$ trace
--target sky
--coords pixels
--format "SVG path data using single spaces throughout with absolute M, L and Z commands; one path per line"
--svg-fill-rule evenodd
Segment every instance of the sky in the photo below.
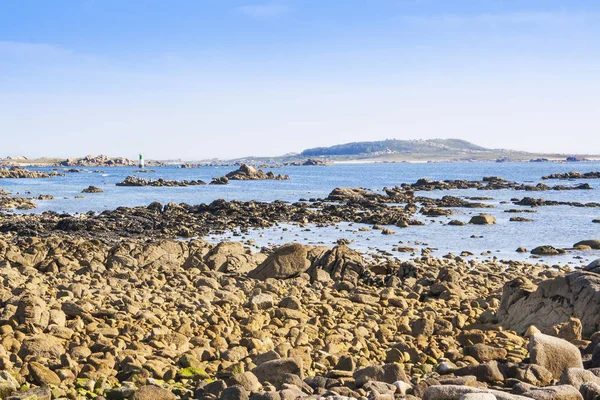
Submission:
M 135 158 L 140 151 L 149 159 L 196 159 L 279 155 L 314 147 L 364 140 L 448 138 L 461 138 L 486 147 L 545 152 L 600 154 L 600 2 L 595 0 L 349 0 L 0 0 L 0 158 L 10 155 L 72 157 L 97 154 Z

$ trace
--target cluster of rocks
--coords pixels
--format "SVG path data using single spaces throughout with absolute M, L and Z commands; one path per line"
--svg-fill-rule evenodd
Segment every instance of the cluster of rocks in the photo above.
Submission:
M 124 180 L 116 184 L 116 186 L 143 187 L 141 186 L 166 187 L 182 187 L 198 185 L 205 185 L 206 183 L 201 180 L 185 180 L 179 181 L 171 180 L 167 180 L 160 178 L 156 180 L 152 179 L 147 179 L 134 176 L 129 176 Z
M 24 198 L 16 196 L 13 196 L 9 193 L 1 189 L 0 190 L 0 210 L 11 210 L 15 209 L 20 210 L 27 210 L 36 208 L 36 204 L 32 199 L 28 198 Z
M 287 162 L 283 164 L 286 166 L 326 166 L 333 165 L 333 162 L 329 161 L 330 160 L 318 159 L 314 159 L 310 158 L 302 161 Z
M 539 264 L 465 261 L 459 257 L 444 259 L 421 257 L 405 263 L 392 259 L 383 262 L 371 261 L 343 245 L 332 248 L 291 244 L 256 254 L 238 243 L 209 244 L 203 241 L 123 241 L 117 244 L 55 236 L 42 239 L 6 235 L 0 242 L 0 298 L 3 306 L 0 315 L 0 385 L 7 398 L 91 398 L 151 400 L 158 399 L 317 399 L 321 398 L 392 399 L 579 399 L 600 394 L 596 372 L 598 347 L 600 277 L 595 266 L 571 274 Z
M 86 156 L 81 158 L 72 159 L 70 158 L 60 162 L 60 165 L 69 167 L 74 166 L 137 166 L 139 161 L 125 158 L 126 157 L 118 157 L 112 158 L 106 155 L 99 155 L 95 156 L 91 155 Z M 150 161 L 145 164 L 157 166 L 164 165 L 163 163 L 152 161 Z
M 265 173 L 262 169 L 258 169 L 252 166 L 244 164 L 240 164 L 242 165 L 236 170 L 228 173 L 225 177 L 231 180 L 289 180 L 291 176 L 287 175 L 282 175 L 280 174 L 276 175 L 271 171 Z
M 543 180 L 558 179 L 564 180 L 569 179 L 600 179 L 600 171 L 593 171 L 591 172 L 582 173 L 578 172 L 557 173 L 542 177 Z
M 91 185 L 87 188 L 82 190 L 82 193 L 102 193 L 104 192 L 103 189 L 97 187 L 92 185 Z
M 426 191 L 439 190 L 462 189 L 495 190 L 505 190 L 509 189 L 527 191 L 546 191 L 553 190 L 557 191 L 572 190 L 588 190 L 592 187 L 588 184 L 581 184 L 573 186 L 558 185 L 554 186 L 548 186 L 542 183 L 532 185 L 508 181 L 502 178 L 494 176 L 485 177 L 480 181 L 456 180 L 443 180 L 433 181 L 427 178 L 422 178 L 412 184 L 403 184 L 399 186 L 403 190 Z
M 589 207 L 591 208 L 600 207 L 600 203 L 596 202 L 583 203 L 577 202 L 556 201 L 552 200 L 539 199 L 528 197 L 521 199 L 513 199 L 513 203 L 516 205 L 525 206 L 535 207 L 546 206 L 557 206 L 564 205 L 574 207 Z
M 39 171 L 29 170 L 18 166 L 14 166 L 9 168 L 4 167 L 0 167 L 0 178 L 48 178 L 58 176 L 64 176 L 54 171 L 49 173 Z

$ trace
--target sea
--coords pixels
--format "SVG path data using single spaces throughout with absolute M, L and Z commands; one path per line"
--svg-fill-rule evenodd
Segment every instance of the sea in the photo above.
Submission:
M 197 168 L 180 168 L 176 166 L 150 167 L 154 172 L 138 173 L 135 167 L 92 167 L 76 168 L 81 172 L 66 172 L 71 168 L 37 167 L 31 169 L 48 172 L 54 170 L 66 175 L 41 179 L 0 179 L 0 188 L 24 197 L 34 197 L 42 194 L 55 196 L 53 200 L 36 201 L 38 208 L 25 213 L 40 213 L 46 211 L 75 214 L 92 211 L 99 212 L 123 206 L 143 206 L 155 201 L 165 204 L 170 202 L 194 204 L 209 203 L 217 199 L 249 201 L 255 200 L 268 202 L 278 200 L 293 202 L 303 199 L 324 198 L 336 187 L 357 187 L 380 191 L 384 188 L 414 182 L 425 177 L 434 180 L 458 179 L 479 180 L 487 176 L 498 176 L 511 181 L 530 184 L 543 182 L 549 185 L 589 183 L 593 190 L 528 192 L 512 190 L 481 191 L 474 189 L 419 192 L 421 196 L 440 197 L 447 195 L 462 197 L 478 196 L 493 197 L 487 202 L 496 208 L 476 209 L 457 208 L 451 217 L 419 217 L 426 225 L 403 228 L 389 226 L 396 233 L 384 236 L 380 230 L 359 231 L 361 224 L 344 223 L 329 227 L 303 226 L 280 224 L 268 229 L 254 229 L 248 232 L 233 231 L 204 238 L 213 241 L 242 241 L 258 248 L 295 241 L 307 244 L 333 246 L 340 238 L 349 241 L 349 246 L 373 255 L 383 252 L 402 259 L 418 256 L 426 247 L 435 256 L 468 252 L 467 259 L 527 260 L 555 265 L 582 266 L 600 257 L 600 250 L 569 250 L 566 255 L 539 258 L 529 253 L 516 253 L 517 248 L 524 247 L 530 250 L 537 246 L 546 245 L 568 249 L 581 240 L 600 239 L 600 223 L 591 222 L 600 218 L 600 208 L 561 206 L 537 207 L 535 213 L 512 214 L 503 211 L 516 208 L 529 209 L 511 204 L 510 199 L 528 197 L 581 203 L 600 202 L 600 179 L 542 181 L 541 177 L 555 173 L 600 171 L 600 162 L 508 162 L 504 163 L 480 162 L 454 162 L 449 163 L 343 163 L 326 166 L 287 166 L 271 169 L 276 174 L 288 174 L 292 179 L 281 181 L 231 181 L 229 185 L 210 185 L 179 187 L 120 187 L 115 185 L 131 174 L 150 179 L 185 180 L 202 180 L 209 183 L 212 178 L 222 176 L 237 168 L 230 166 L 209 166 Z M 468 222 L 471 217 L 482 212 L 493 214 L 497 220 L 496 225 L 482 226 L 446 226 L 450 218 Z M 104 189 L 104 193 L 82 194 L 82 190 L 91 185 Z M 510 218 L 518 215 L 532 219 L 532 222 L 509 222 Z M 415 248 L 415 252 L 398 252 L 393 250 L 399 246 Z

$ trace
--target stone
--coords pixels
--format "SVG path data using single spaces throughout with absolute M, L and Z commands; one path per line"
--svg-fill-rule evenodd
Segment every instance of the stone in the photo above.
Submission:
M 36 362 L 30 362 L 28 366 L 33 382 L 40 386 L 47 385 L 60 385 L 61 381 L 57 374 L 48 368 L 41 364 Z
M 249 400 L 249 395 L 247 391 L 241 386 L 235 385 L 237 386 L 231 386 L 224 389 L 221 395 L 220 400 Z
M 565 385 L 570 385 L 578 389 L 584 384 L 592 382 L 600 385 L 600 378 L 590 371 L 584 369 L 578 368 L 567 368 L 563 373 L 560 378 L 559 383 Z
M 568 385 L 560 385 L 558 386 L 551 386 L 543 388 L 533 388 L 529 391 L 523 393 L 523 396 L 538 400 L 583 400 L 582 396 L 578 390 L 572 386 Z
M 250 277 L 263 280 L 268 278 L 285 279 L 294 277 L 306 271 L 310 266 L 307 256 L 307 250 L 305 246 L 297 243 L 292 243 L 281 246 L 277 249 L 260 265 L 254 270 L 249 273 Z
M 495 224 L 497 219 L 493 216 L 488 214 L 479 214 L 481 215 L 474 216 L 470 219 L 469 224 L 482 225 L 486 225 Z
M 239 374 L 235 374 L 227 380 L 227 386 L 234 386 L 236 385 L 241 386 L 248 392 L 257 392 L 261 388 L 261 384 L 255 374 L 249 371 Z
M 176 396 L 170 391 L 157 386 L 151 385 L 146 385 L 140 387 L 133 395 L 133 400 L 175 400 Z
M 522 333 L 533 324 L 543 332 L 553 332 L 554 326 L 568 322 L 572 318 L 576 318 L 582 323 L 582 337 L 588 337 L 600 329 L 600 302 L 594 300 L 600 297 L 600 275 L 592 272 L 579 271 L 540 282 L 537 287 L 528 283 L 520 282 L 518 279 L 505 284 L 500 305 L 497 314 L 499 323 L 505 328 Z
M 583 368 L 581 353 L 578 348 L 565 340 L 547 335 L 543 334 L 535 334 L 531 336 L 528 348 L 530 354 L 531 362 L 545 368 L 551 372 L 555 379 L 560 379 L 562 374 L 569 368 Z
M 506 349 L 494 347 L 480 343 L 469 347 L 465 348 L 465 354 L 473 357 L 480 362 L 485 362 L 495 360 L 500 360 L 505 359 L 507 355 Z
M 299 376 L 302 380 L 303 376 L 302 365 L 299 360 L 290 358 L 283 358 L 265 362 L 255 367 L 252 371 L 260 383 L 268 382 L 275 385 L 280 385 L 286 382 L 285 374 L 290 374 Z

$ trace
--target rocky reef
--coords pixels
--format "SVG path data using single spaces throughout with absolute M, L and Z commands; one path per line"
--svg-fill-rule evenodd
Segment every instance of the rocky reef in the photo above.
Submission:
M 14 166 L 9 168 L 5 167 L 0 167 L 0 178 L 10 178 L 14 179 L 33 178 L 48 178 L 62 175 L 55 171 L 48 173 L 37 171 L 30 170 L 16 166 Z
M 143 187 L 141 186 L 166 187 L 180 187 L 200 185 L 205 185 L 206 183 L 200 180 L 181 180 L 183 181 L 166 180 L 162 178 L 155 180 L 151 179 L 147 179 L 134 176 L 129 176 L 124 180 L 116 184 L 116 186 Z
M 271 171 L 265 173 L 262 169 L 258 169 L 252 166 L 244 164 L 242 164 L 238 169 L 227 174 L 225 177 L 230 180 L 289 180 L 291 176 L 287 175 L 282 175 L 280 174 L 276 175 Z

